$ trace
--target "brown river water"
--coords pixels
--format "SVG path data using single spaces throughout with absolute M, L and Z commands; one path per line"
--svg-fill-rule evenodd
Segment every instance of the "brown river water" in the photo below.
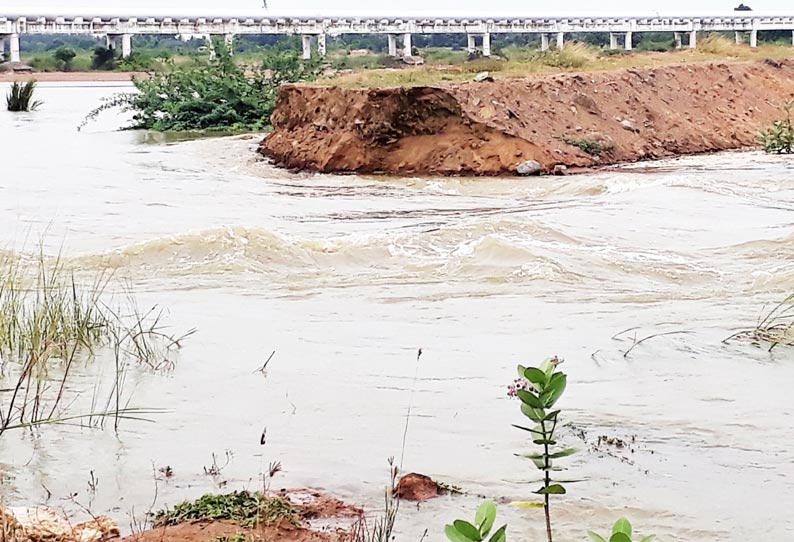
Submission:
M 481 495 L 496 500 L 512 540 L 542 540 L 542 510 L 517 508 L 508 502 L 531 499 L 537 473 L 530 462 L 515 455 L 529 451 L 517 402 L 505 396 L 517 363 L 532 364 L 554 354 L 564 358 L 570 384 L 563 400 L 564 442 L 583 450 L 565 461 L 562 478 L 579 480 L 551 509 L 559 540 L 584 540 L 586 528 L 605 531 L 618 516 L 628 516 L 639 530 L 670 541 L 794 540 L 794 349 L 772 350 L 722 340 L 794 289 L 794 160 L 749 152 L 693 157 L 577 176 L 524 179 L 397 179 L 289 174 L 255 160 L 254 141 L 235 138 L 168 143 L 153 135 L 117 130 L 125 119 L 111 113 L 79 132 L 75 128 L 102 97 L 126 88 L 98 85 L 43 84 L 41 111 L 24 115 L 0 114 L 0 248 L 23 255 L 34 252 L 40 239 L 47 255 L 60 254 L 81 279 L 111 268 L 117 281 L 131 284 L 142 306 L 160 304 L 174 330 L 198 329 L 181 351 L 176 369 L 166 375 L 136 370 L 125 384 L 133 405 L 164 409 L 149 422 L 124 421 L 118 433 L 64 425 L 7 433 L 0 438 L 1 493 L 7 503 L 72 508 L 68 496 L 127 525 L 130 514 L 222 489 L 255 488 L 271 460 L 284 463 L 275 487 L 317 487 L 376 512 L 388 477 L 387 457 L 401 455 L 406 410 L 413 402 L 404 455 L 404 469 L 425 473 L 470 493 L 403 507 L 396 540 L 443 539 L 443 523 L 472 514 Z M 82 370 L 79 381 L 87 390 L 114 370 L 100 358 Z M 624 438 L 634 449 L 591 448 L 599 435 Z M 623 357 L 635 337 L 686 330 L 648 340 Z M 215 453 L 222 467 L 230 459 L 216 479 L 204 474 Z M 175 476 L 157 481 L 153 472 L 167 464 Z M 275 349 L 266 377 L 255 371 Z M 93 470 L 97 491 L 87 488 Z

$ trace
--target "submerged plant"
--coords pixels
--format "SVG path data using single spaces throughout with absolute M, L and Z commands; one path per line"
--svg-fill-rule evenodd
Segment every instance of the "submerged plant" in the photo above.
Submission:
M 734 339 L 741 339 L 749 341 L 754 345 L 769 344 L 769 352 L 779 345 L 788 346 L 794 346 L 794 293 L 782 300 L 765 313 L 761 315 L 753 328 L 740 330 L 722 341 L 726 343 Z
M 560 469 L 554 466 L 553 461 L 573 454 L 576 450 L 572 448 L 561 449 L 554 451 L 553 447 L 557 444 L 555 431 L 558 425 L 558 416 L 561 410 L 551 410 L 564 392 L 567 384 L 567 376 L 556 369 L 561 360 L 555 357 L 546 360 L 537 367 L 518 366 L 518 375 L 526 381 L 527 387 L 516 389 L 516 393 L 521 402 L 521 412 L 534 423 L 535 427 L 514 426 L 530 433 L 533 444 L 541 447 L 541 452 L 528 454 L 524 456 L 531 459 L 537 468 L 543 472 L 543 486 L 534 492 L 543 496 L 543 504 L 548 542 L 552 542 L 552 533 L 550 513 L 550 496 L 566 494 L 566 488 L 560 483 L 553 483 L 550 472 Z
M 791 154 L 794 150 L 794 119 L 792 119 L 792 113 L 794 113 L 794 100 L 789 100 L 781 107 L 785 113 L 785 117 L 774 121 L 769 129 L 760 133 L 761 144 L 763 148 L 767 153 L 785 154 Z
M 475 515 L 475 520 L 474 524 L 468 522 L 464 520 L 456 520 L 451 524 L 445 526 L 445 534 L 450 542 L 506 542 L 506 524 L 498 529 L 488 538 L 495 521 L 497 509 L 495 503 L 488 501 L 484 501 L 478 508 Z
M 13 83 L 7 97 L 7 107 L 8 111 L 17 112 L 25 112 L 34 110 L 41 106 L 43 102 L 33 99 L 34 92 L 36 87 L 36 80 L 31 80 L 23 84 L 16 82 Z
M 624 518 L 620 518 L 613 525 L 611 534 L 608 539 L 592 531 L 586 532 L 593 542 L 633 542 L 632 533 L 632 527 L 629 521 Z M 649 542 L 654 539 L 657 535 L 648 535 L 639 539 L 639 542 Z

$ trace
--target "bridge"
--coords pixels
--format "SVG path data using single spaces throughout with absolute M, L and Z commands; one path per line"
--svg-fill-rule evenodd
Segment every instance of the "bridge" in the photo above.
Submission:
M 468 51 L 474 52 L 479 44 L 483 56 L 491 56 L 491 35 L 516 34 L 538 34 L 542 50 L 550 48 L 550 41 L 560 48 L 564 45 L 566 33 L 609 33 L 610 47 L 632 49 L 634 33 L 647 32 L 670 32 L 678 48 L 686 46 L 696 48 L 698 32 L 734 32 L 737 43 L 749 40 L 750 47 L 757 47 L 759 31 L 790 30 L 794 46 L 794 15 L 767 15 L 751 12 L 731 12 L 725 15 L 649 16 L 481 16 L 415 16 L 375 15 L 369 16 L 335 15 L 277 14 L 262 10 L 251 13 L 192 15 L 174 13 L 148 14 L 30 12 L 26 11 L 12 12 L 0 8 L 0 52 L 13 62 L 20 62 L 20 34 L 77 34 L 105 36 L 109 47 L 120 48 L 123 58 L 132 53 L 132 35 L 191 35 L 223 37 L 230 44 L 235 35 L 301 35 L 304 59 L 311 56 L 313 42 L 321 56 L 326 54 L 326 37 L 348 34 L 374 34 L 387 36 L 389 56 L 411 56 L 412 35 L 445 34 L 466 34 Z

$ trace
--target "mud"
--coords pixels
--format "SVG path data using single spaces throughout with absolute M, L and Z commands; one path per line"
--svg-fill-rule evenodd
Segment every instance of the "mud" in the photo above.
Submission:
M 390 88 L 350 88 L 286 85 L 281 88 L 272 120 L 275 131 L 263 140 L 259 151 L 280 166 L 298 170 L 400 175 L 511 175 L 522 160 L 537 160 L 546 174 L 561 164 L 574 171 L 581 168 L 756 146 L 759 131 L 776 118 L 782 117 L 781 104 L 794 96 L 794 60 L 769 60 L 749 63 L 709 63 L 584 73 L 573 73 L 504 80 Z

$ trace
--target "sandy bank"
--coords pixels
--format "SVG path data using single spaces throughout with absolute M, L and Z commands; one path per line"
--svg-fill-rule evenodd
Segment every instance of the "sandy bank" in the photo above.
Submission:
M 281 88 L 273 118 L 274 132 L 263 141 L 259 150 L 280 166 L 308 171 L 446 175 L 513 175 L 517 163 L 536 159 L 547 173 L 556 166 L 587 167 L 752 146 L 756 143 L 759 130 L 781 115 L 780 104 L 794 96 L 794 60 L 770 60 L 750 63 L 710 63 L 547 76 L 414 87 L 352 89 L 290 85 Z

